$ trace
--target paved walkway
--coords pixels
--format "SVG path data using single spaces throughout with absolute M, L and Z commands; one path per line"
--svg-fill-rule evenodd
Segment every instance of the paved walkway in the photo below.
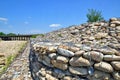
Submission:
M 1 76 L 0 80 L 32 80 L 31 75 L 29 68 L 29 58 L 30 48 L 30 44 L 28 44 L 26 48 L 22 54 L 17 58 L 16 59 L 10 66 L 5 73 Z

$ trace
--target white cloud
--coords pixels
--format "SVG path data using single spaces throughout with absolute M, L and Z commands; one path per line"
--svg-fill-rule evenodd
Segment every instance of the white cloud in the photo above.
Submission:
M 27 21 L 25 21 L 24 24 L 29 24 L 29 22 Z
M 9 20 L 6 18 L 0 17 L 0 21 L 7 22 Z
M 3 17 L 0 17 L 0 22 L 4 22 L 2 23 L 7 24 L 8 19 Z
M 49 25 L 49 27 L 56 28 L 61 26 L 61 24 L 53 24 Z

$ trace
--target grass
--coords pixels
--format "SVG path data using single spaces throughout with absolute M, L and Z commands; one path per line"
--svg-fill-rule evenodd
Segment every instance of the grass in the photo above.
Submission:
M 1 46 L 0 51 L 1 53 L 5 53 L 4 56 L 5 54 L 5 58 L 6 62 L 5 60 L 5 65 L 1 68 L 0 69 L 0 74 L 1 74 L 7 70 L 7 69 L 17 56 L 22 52 L 23 52 L 24 49 L 27 43 L 27 41 L 1 41 L 0 44 L 0 48 Z M 3 47 L 2 44 L 5 44 Z
M 35 34 L 31 36 L 33 37 L 31 38 L 36 38 L 38 36 L 44 37 L 44 34 Z
M 19 51 L 17 52 L 22 53 L 25 48 L 27 44 L 26 42 L 24 45 L 23 43 L 20 47 Z
M 2 68 L 0 72 L 0 74 L 1 74 L 6 71 L 6 70 L 14 59 L 16 58 L 16 55 L 11 55 L 6 58 L 6 63 L 5 64 Z
M 44 37 L 46 35 L 42 34 L 39 34 L 39 36 Z
M 62 37 L 62 35 L 60 34 L 57 35 L 60 37 Z

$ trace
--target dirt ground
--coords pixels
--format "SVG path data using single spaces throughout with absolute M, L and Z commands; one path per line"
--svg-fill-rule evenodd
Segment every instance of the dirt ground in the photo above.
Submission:
M 5 55 L 5 57 L 10 56 L 8 55 L 18 54 L 22 47 L 26 45 L 24 44 L 28 42 L 26 41 L 0 41 L 0 53 Z

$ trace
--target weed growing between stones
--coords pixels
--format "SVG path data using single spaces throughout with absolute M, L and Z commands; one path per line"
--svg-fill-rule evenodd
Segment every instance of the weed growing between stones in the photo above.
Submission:
M 60 37 L 62 37 L 62 35 L 60 34 L 57 35 Z

